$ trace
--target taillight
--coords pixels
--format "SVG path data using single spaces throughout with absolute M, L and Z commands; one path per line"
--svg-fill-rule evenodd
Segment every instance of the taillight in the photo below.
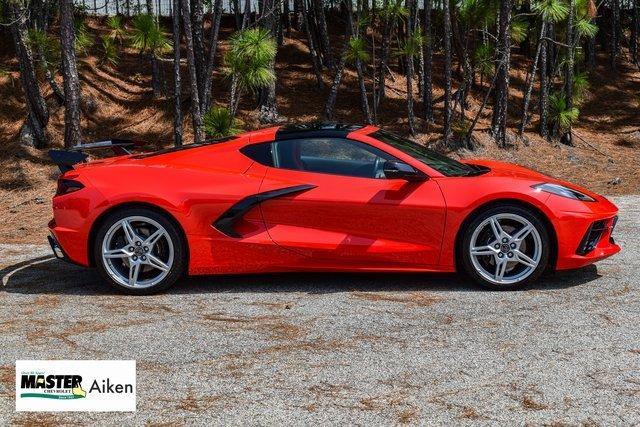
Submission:
M 61 195 L 68 194 L 84 188 L 84 185 L 80 182 L 68 179 L 59 179 L 57 182 L 57 187 L 56 196 Z

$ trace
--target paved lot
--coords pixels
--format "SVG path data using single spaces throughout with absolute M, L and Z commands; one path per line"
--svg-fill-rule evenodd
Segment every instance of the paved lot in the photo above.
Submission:
M 551 423 L 627 425 L 640 423 L 640 197 L 615 198 L 622 211 L 617 233 L 624 252 L 593 267 L 546 278 L 531 290 L 506 293 L 482 291 L 457 276 L 393 275 L 282 275 L 202 278 L 182 281 L 170 294 L 146 297 L 119 296 L 103 286 L 94 272 L 51 260 L 46 246 L 0 245 L 0 268 L 4 287 L 0 292 L 0 420 L 26 423 L 36 420 L 51 422 L 98 422 L 111 425 L 167 423 L 184 424 L 264 424 L 333 422 L 363 424 L 429 423 L 434 424 Z M 130 414 L 30 414 L 14 412 L 14 364 L 15 359 L 136 359 L 138 364 L 138 412 Z

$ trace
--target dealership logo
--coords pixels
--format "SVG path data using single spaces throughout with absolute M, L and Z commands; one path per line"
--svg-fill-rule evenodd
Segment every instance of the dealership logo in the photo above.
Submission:
M 16 410 L 21 411 L 135 411 L 136 399 L 136 374 L 135 361 L 60 360 L 16 361 Z
M 32 392 L 24 392 L 19 395 L 23 398 L 29 397 L 38 398 L 63 399 L 71 399 L 86 398 L 86 392 L 81 388 L 82 377 L 79 375 L 56 375 L 52 374 L 48 375 L 44 373 L 34 374 L 25 374 L 23 373 L 21 377 L 21 388 L 24 390 L 35 390 Z

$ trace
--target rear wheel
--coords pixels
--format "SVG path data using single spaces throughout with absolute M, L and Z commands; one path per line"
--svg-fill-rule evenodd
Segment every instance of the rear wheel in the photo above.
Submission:
M 501 290 L 520 288 L 538 278 L 546 268 L 549 262 L 550 242 L 546 228 L 540 219 L 530 211 L 519 206 L 508 205 L 489 209 L 474 218 L 465 230 L 461 252 L 463 269 L 479 283 L 490 288 Z
M 98 230 L 94 245 L 94 257 L 98 271 L 107 282 L 121 291 L 132 294 L 150 294 L 169 288 L 182 274 L 185 267 L 185 253 L 181 235 L 174 224 L 163 215 L 152 210 L 141 208 L 133 208 L 119 211 L 108 216 Z

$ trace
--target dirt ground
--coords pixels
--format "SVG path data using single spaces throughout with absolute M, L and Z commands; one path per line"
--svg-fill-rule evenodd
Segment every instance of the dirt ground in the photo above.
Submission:
M 461 150 L 449 153 L 456 157 L 480 157 L 515 162 L 588 187 L 600 193 L 611 195 L 640 193 L 640 72 L 626 64 L 620 64 L 616 75 L 609 70 L 604 56 L 598 68 L 590 75 L 591 91 L 581 109 L 581 118 L 575 129 L 574 147 L 544 141 L 535 134 L 536 115 L 523 141 L 508 149 L 499 149 L 487 134 L 490 109 L 485 110 L 474 135 L 479 145 L 475 151 Z M 17 65 L 4 42 L 0 48 L 0 61 L 11 71 L 0 79 L 0 209 L 3 213 L 0 225 L 0 243 L 42 242 L 46 234 L 46 224 L 51 215 L 50 199 L 55 190 L 56 168 L 50 164 L 45 150 L 21 147 L 15 142 L 26 114 L 21 92 Z M 172 138 L 172 104 L 167 98 L 153 99 L 150 83 L 150 66 L 139 66 L 144 60 L 132 49 L 124 48 L 117 67 L 100 66 L 96 49 L 80 61 L 82 89 L 87 102 L 82 121 L 84 138 L 89 141 L 118 137 L 144 140 L 155 146 L 170 145 Z M 307 48 L 299 33 L 293 31 L 279 50 L 277 61 L 277 89 L 279 109 L 283 121 L 304 121 L 318 118 L 322 111 L 332 76 L 328 71 L 324 73 L 325 88 L 317 91 Z M 388 98 L 382 102 L 378 115 L 380 125 L 406 135 L 406 88 L 404 78 L 394 70 L 388 80 Z M 336 115 L 340 121 L 362 122 L 355 70 L 348 69 L 338 95 Z M 514 51 L 510 110 L 510 127 L 517 129 L 528 63 Z M 42 85 L 52 112 L 48 130 L 53 147 L 62 145 L 64 127 L 63 108 L 57 105 L 48 87 Z M 443 105 L 441 101 L 436 104 L 436 121 L 432 126 L 418 119 L 420 131 L 414 139 L 437 146 Z M 242 129 L 254 129 L 260 126 L 256 118 L 254 98 L 246 96 L 240 106 L 239 118 Z M 228 84 L 221 72 L 216 71 L 213 99 L 223 106 L 228 98 Z M 434 99 L 441 98 L 441 57 L 436 55 L 434 66 Z M 477 111 L 483 92 L 476 88 L 470 99 L 469 118 Z M 224 53 L 231 28 L 226 26 L 221 37 L 220 51 Z M 104 32 L 98 20 L 89 24 L 96 37 Z M 191 140 L 190 117 L 185 117 L 185 141 Z M 335 30 L 333 46 L 341 46 L 341 31 Z M 165 73 L 171 77 L 171 63 L 165 63 Z M 189 100 L 186 95 L 182 106 L 188 111 Z M 535 95 L 531 104 L 535 109 Z

